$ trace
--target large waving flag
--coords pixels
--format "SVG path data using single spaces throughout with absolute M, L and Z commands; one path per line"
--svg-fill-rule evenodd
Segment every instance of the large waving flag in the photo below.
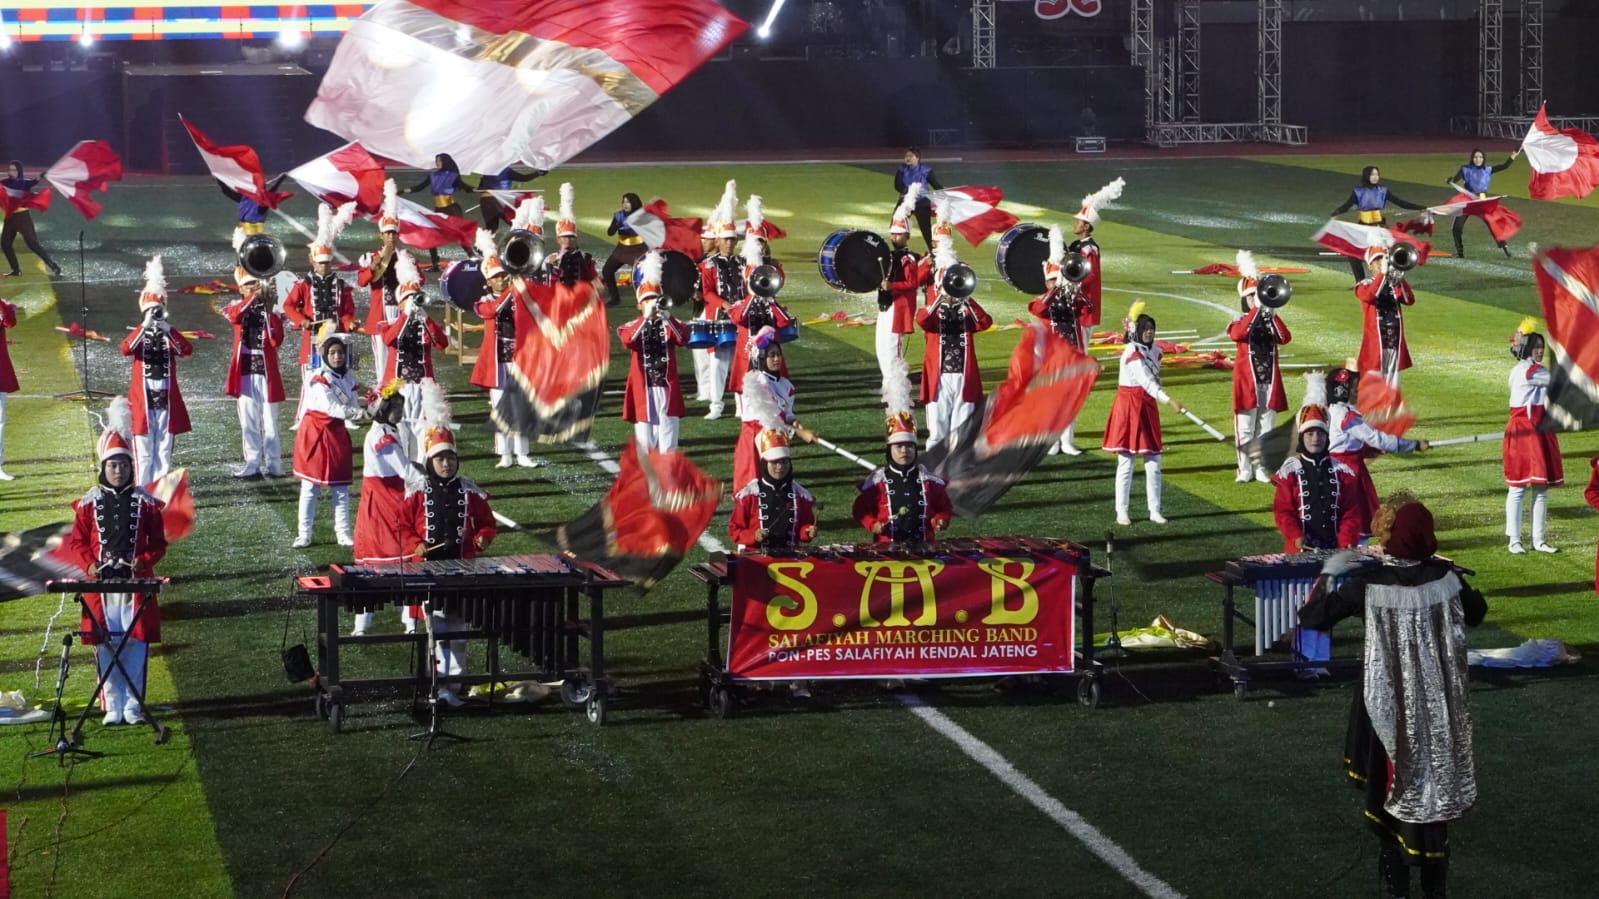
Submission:
M 1528 191 L 1533 199 L 1550 200 L 1568 196 L 1580 198 L 1585 197 L 1599 185 L 1599 141 L 1581 129 L 1556 129 L 1548 122 L 1545 107 L 1541 106 L 1521 146 L 1532 170 Z
M 430 249 L 455 244 L 473 246 L 478 224 L 471 220 L 432 210 L 400 197 L 397 206 L 400 229 L 399 240 L 406 245 L 418 249 Z
M 708 526 L 722 495 L 722 485 L 695 466 L 681 451 L 661 452 L 649 450 L 630 439 L 620 461 L 620 473 L 604 498 L 574 521 L 557 529 L 549 539 L 563 551 L 615 571 L 647 591 L 663 578 L 684 558 Z
M 1369 370 L 1360 378 L 1357 407 L 1364 421 L 1375 429 L 1402 438 L 1416 420 L 1414 410 L 1403 397 L 1397 385 L 1390 382 L 1379 372 Z
M 1378 226 L 1359 224 L 1331 218 L 1313 237 L 1315 241 L 1328 249 L 1343 255 L 1362 259 L 1367 248 L 1373 245 L 1380 245 L 1390 249 L 1398 241 L 1409 242 L 1419 250 L 1419 264 L 1425 265 L 1431 252 L 1431 243 L 1418 240 L 1397 228 L 1389 229 Z
M 739 36 L 748 25 L 711 0 L 382 0 L 354 23 L 343 38 L 306 116 L 307 122 L 361 143 L 375 154 L 430 168 L 436 153 L 450 153 L 464 171 L 494 172 L 521 162 L 544 169 L 556 168 L 636 115 Z
M 1447 203 L 1432 207 L 1428 210 L 1434 214 L 1447 216 L 1474 215 L 1482 218 L 1496 241 L 1505 242 L 1519 232 L 1523 220 L 1519 215 L 1501 204 L 1502 196 L 1478 197 L 1461 192 L 1450 199 Z
M 87 140 L 78 142 L 70 151 L 44 172 L 44 177 L 87 219 L 94 219 L 102 209 L 102 205 L 91 197 L 94 191 L 106 192 L 110 181 L 119 181 L 123 178 L 122 161 L 106 141 Z
M 543 444 L 586 439 L 592 427 L 610 358 L 610 334 L 604 307 L 592 282 L 540 284 L 518 280 L 518 294 L 514 302 L 516 346 L 512 361 L 505 367 L 512 380 L 491 410 L 491 417 L 502 433 L 515 433 Z
M 1542 431 L 1575 431 L 1599 425 L 1599 245 L 1584 249 L 1533 249 L 1533 268 L 1548 332 L 1551 381 L 1546 412 L 1537 428 Z
M 380 213 L 383 199 L 383 186 L 386 175 L 384 166 L 357 142 L 352 142 L 329 153 L 311 160 L 289 171 L 288 175 L 314 196 L 336 209 L 344 203 L 354 201 L 362 214 L 373 215 Z
M 6 187 L 0 190 L 0 207 L 7 216 L 19 211 L 29 210 L 46 211 L 50 205 L 53 195 L 51 188 L 47 187 L 34 192 Z
M 997 207 L 1004 197 L 1001 188 L 988 186 L 961 186 L 933 192 L 931 195 L 935 204 L 946 196 L 950 202 L 950 224 L 965 237 L 973 247 L 980 245 L 985 238 L 992 234 L 1005 232 L 1019 222 L 1019 218 Z
M 274 209 L 293 194 L 269 190 L 256 151 L 247 145 L 218 145 L 180 115 L 180 120 L 187 130 L 211 174 L 222 183 L 265 207 Z
M 702 221 L 698 218 L 675 218 L 670 216 L 666 200 L 655 198 L 627 216 L 626 222 L 640 237 L 650 249 L 674 250 L 686 254 L 692 259 L 698 259 L 701 253 L 700 236 Z

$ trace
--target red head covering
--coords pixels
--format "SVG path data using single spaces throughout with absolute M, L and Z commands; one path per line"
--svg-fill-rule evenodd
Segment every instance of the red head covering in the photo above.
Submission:
M 1429 559 L 1435 554 L 1438 547 L 1432 513 L 1420 501 L 1403 505 L 1395 514 L 1389 535 L 1383 548 L 1386 553 L 1395 558 L 1418 561 Z

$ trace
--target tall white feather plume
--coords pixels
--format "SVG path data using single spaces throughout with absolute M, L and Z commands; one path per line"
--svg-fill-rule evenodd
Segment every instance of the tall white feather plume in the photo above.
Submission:
M 233 249 L 237 251 L 243 246 L 248 236 L 242 227 L 236 226 L 233 232 L 231 241 Z
M 1082 205 L 1093 210 L 1097 210 L 1119 198 L 1122 194 L 1126 183 L 1124 178 L 1119 177 L 1097 191 L 1084 197 Z
M 421 285 L 423 281 L 421 273 L 415 260 L 408 251 L 400 250 L 395 255 L 395 267 L 397 278 L 401 285 L 410 284 Z
M 563 182 L 559 190 L 559 200 L 558 215 L 561 220 L 575 222 L 574 205 L 575 189 L 570 182 Z
M 886 407 L 886 412 L 889 416 L 899 412 L 910 412 L 912 403 L 908 366 L 903 357 L 895 356 L 890 361 L 883 380 L 881 395 Z
M 335 242 L 357 215 L 357 205 L 355 201 L 349 201 L 337 208 L 329 224 L 329 242 Z
M 743 258 L 746 265 L 751 266 L 760 266 L 764 260 L 759 232 L 753 231 L 747 231 L 741 245 L 740 254 Z
M 764 429 L 775 430 L 784 428 L 780 410 L 767 384 L 765 375 L 753 367 L 746 373 L 743 385 L 742 402 L 745 411 L 755 416 Z
M 951 209 L 951 201 L 947 193 L 939 197 L 935 205 L 935 214 L 939 222 L 953 227 L 953 223 L 950 217 Z
M 317 217 L 317 228 L 312 243 L 320 245 L 328 245 L 332 244 L 331 225 L 334 214 L 333 208 L 328 204 L 324 202 L 318 204 Z
M 737 202 L 737 187 L 736 180 L 730 179 L 725 183 L 724 191 L 711 217 L 714 222 L 732 223 L 734 221 Z
M 1048 235 L 1049 250 L 1047 260 L 1058 264 L 1064 260 L 1065 252 L 1065 244 L 1063 232 L 1059 225 L 1051 225 Z
M 907 189 L 903 199 L 896 209 L 894 215 L 894 219 L 908 220 L 914 213 L 914 209 L 920 197 L 923 186 L 922 182 L 918 181 L 911 183 Z
M 641 284 L 646 283 L 655 285 L 659 290 L 664 268 L 664 258 L 660 250 L 652 250 L 643 257 L 639 264 L 639 271 Z
M 118 396 L 112 400 L 107 409 L 106 424 L 106 430 L 115 431 L 131 442 L 132 416 L 130 403 L 125 396 Z
M 145 285 L 143 289 L 143 293 L 155 296 L 166 297 L 166 281 L 164 275 L 164 266 L 161 254 L 157 254 L 148 261 L 144 271 L 145 279 Z
M 1322 371 L 1312 371 L 1304 373 L 1306 384 L 1305 396 L 1300 406 L 1319 405 L 1324 406 L 1328 404 L 1328 396 L 1326 386 L 1326 373 Z
M 425 428 L 445 428 L 454 429 L 453 417 L 442 387 L 433 378 L 424 378 L 420 383 L 420 393 L 421 419 Z
M 545 214 L 545 201 L 541 194 L 525 198 L 519 203 L 512 225 L 513 229 L 532 230 L 542 231 Z
M 480 227 L 476 231 L 474 241 L 474 247 L 481 256 L 486 259 L 491 256 L 498 256 L 499 252 L 495 242 L 493 233 L 484 228 Z
M 935 238 L 932 250 L 935 268 L 940 269 L 945 269 L 959 261 L 954 250 L 953 243 L 949 238 L 940 236 Z
M 764 204 L 762 198 L 758 195 L 751 195 L 747 201 L 747 217 L 746 230 L 761 233 L 764 218 Z
M 382 213 L 384 217 L 398 219 L 398 191 L 396 183 L 392 178 L 385 179 Z
M 1252 252 L 1241 248 L 1236 255 L 1236 263 L 1242 278 L 1259 279 L 1259 270 Z

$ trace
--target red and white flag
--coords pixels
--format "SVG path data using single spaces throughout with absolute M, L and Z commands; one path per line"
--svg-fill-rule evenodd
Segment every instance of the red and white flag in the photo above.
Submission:
M 700 255 L 700 234 L 703 222 L 698 218 L 675 218 L 670 216 L 667 202 L 656 197 L 626 218 L 627 225 L 633 229 L 650 249 L 672 250 L 686 254 L 692 259 L 698 259 Z
M 947 197 L 950 202 L 950 224 L 965 237 L 972 246 L 977 247 L 988 235 L 1005 232 L 1019 222 L 1019 218 L 997 207 L 1004 197 L 1001 188 L 988 186 L 961 186 L 933 192 L 931 197 L 936 207 L 940 199 Z
M 94 191 L 106 192 L 110 181 L 119 181 L 123 178 L 122 160 L 107 142 L 98 140 L 90 141 L 82 141 L 44 172 L 44 177 L 87 219 L 94 219 L 102 209 L 102 205 L 91 197 Z
M 200 153 L 209 171 L 218 181 L 267 208 L 274 209 L 293 194 L 287 192 L 269 191 L 266 186 L 266 180 L 255 150 L 247 145 L 218 145 L 180 115 L 180 119 Z
M 1496 196 L 1479 198 L 1465 193 L 1460 193 L 1451 198 L 1450 202 L 1429 208 L 1430 213 L 1447 216 L 1472 215 L 1483 218 L 1495 240 L 1501 242 L 1508 240 L 1520 230 L 1522 220 L 1520 216 L 1501 204 L 1502 196 Z
M 431 210 L 401 197 L 398 201 L 399 240 L 406 245 L 418 249 L 430 249 L 453 244 L 472 246 L 476 235 L 477 223 L 471 220 Z
M 1536 427 L 1541 431 L 1571 431 L 1599 427 L 1599 246 L 1579 249 L 1555 248 L 1533 250 L 1533 269 L 1546 325 L 1551 377 L 1546 413 Z
M 508 224 L 513 224 L 517 209 L 523 200 L 535 196 L 541 192 L 530 190 L 492 189 L 482 192 L 493 198 L 500 205 L 500 218 Z
M 383 0 L 354 22 L 342 40 L 306 116 L 307 122 L 361 143 L 375 154 L 430 168 L 436 154 L 449 152 L 464 171 L 496 172 L 517 162 L 552 170 L 629 120 L 738 37 L 749 25 L 709 0 Z
M 1331 219 L 1312 237 L 1315 241 L 1328 249 L 1343 255 L 1363 260 L 1367 248 L 1376 244 L 1391 249 L 1396 242 L 1403 241 L 1414 245 L 1419 253 L 1419 264 L 1425 264 L 1431 252 L 1431 242 L 1421 241 L 1399 230 L 1355 223 L 1335 219 Z
M 340 148 L 303 164 L 288 172 L 289 176 L 311 194 L 336 209 L 347 202 L 354 201 L 360 214 L 373 215 L 381 212 L 384 181 L 386 177 L 384 166 L 357 142 L 352 142 Z
M 1584 198 L 1599 185 L 1599 141 L 1581 129 L 1556 129 L 1548 122 L 1545 107 L 1541 106 L 1521 146 L 1533 172 L 1529 182 L 1529 193 L 1533 199 L 1550 200 L 1566 197 Z
M 48 186 L 36 192 L 6 187 L 0 190 L 0 207 L 7 216 L 20 211 L 31 210 L 43 211 L 47 210 L 53 197 L 53 191 Z

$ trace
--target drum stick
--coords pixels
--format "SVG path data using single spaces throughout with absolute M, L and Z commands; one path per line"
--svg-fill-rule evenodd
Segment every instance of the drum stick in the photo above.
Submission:
M 848 451 L 825 439 L 817 436 L 814 442 L 861 466 L 866 469 L 875 471 L 876 465 Z
M 1187 418 L 1200 427 L 1213 438 L 1218 441 L 1227 441 L 1227 436 L 1217 430 L 1185 407 L 1182 412 Z
M 1505 435 L 1501 433 L 1496 433 L 1475 435 L 1428 441 L 1430 447 L 1447 446 L 1483 442 L 1503 440 Z

